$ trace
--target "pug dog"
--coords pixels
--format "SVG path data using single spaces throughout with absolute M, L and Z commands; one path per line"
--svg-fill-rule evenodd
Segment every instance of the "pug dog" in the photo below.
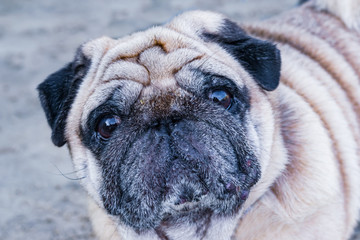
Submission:
M 358 30 L 360 3 L 354 0 L 344 2 L 330 0 L 314 2 L 310 1 L 282 15 L 260 23 L 240 25 L 217 13 L 198 11 L 184 13 L 166 24 L 119 39 L 104 37 L 90 41 L 80 46 L 73 61 L 51 75 L 38 87 L 41 103 L 52 131 L 52 140 L 57 147 L 67 144 L 77 173 L 90 197 L 90 213 L 94 230 L 99 239 L 279 239 L 307 239 L 349 239 L 357 222 L 360 203 L 360 38 Z

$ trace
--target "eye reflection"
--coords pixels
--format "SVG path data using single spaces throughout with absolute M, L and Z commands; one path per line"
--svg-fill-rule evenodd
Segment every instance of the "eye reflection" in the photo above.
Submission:
M 209 97 L 213 102 L 217 103 L 222 106 L 226 109 L 228 110 L 231 106 L 232 102 L 232 98 L 229 92 L 225 90 L 215 90 L 211 92 L 210 91 Z
M 110 138 L 113 132 L 118 126 L 121 122 L 120 118 L 119 117 L 114 115 L 109 115 L 111 116 L 106 116 L 101 119 L 98 123 L 96 129 L 97 133 L 104 139 L 106 139 Z

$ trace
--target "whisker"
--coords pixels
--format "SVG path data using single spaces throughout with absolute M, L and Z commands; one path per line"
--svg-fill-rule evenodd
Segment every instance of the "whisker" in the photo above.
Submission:
M 64 173 L 55 165 L 57 164 L 53 164 L 56 169 L 58 170 L 59 174 L 56 175 L 60 175 L 64 177 L 69 180 L 73 180 L 74 181 L 84 179 L 87 177 L 85 176 L 77 178 L 68 177 L 67 175 L 76 174 L 76 173 L 84 170 L 88 167 L 86 166 L 84 166 L 84 168 L 74 171 L 66 173 Z

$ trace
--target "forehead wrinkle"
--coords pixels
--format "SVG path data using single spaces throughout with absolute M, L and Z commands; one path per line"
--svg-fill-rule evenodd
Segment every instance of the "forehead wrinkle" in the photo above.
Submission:
M 100 82 L 105 83 L 114 80 L 129 80 L 140 83 L 144 86 L 150 85 L 150 75 L 152 74 L 146 66 L 139 61 L 136 62 L 124 60 L 120 60 L 110 64 L 104 74 L 103 80 Z M 170 64 L 170 68 L 168 65 L 169 70 L 165 65 L 164 69 L 159 70 L 170 71 L 172 75 L 176 74 L 182 67 L 191 62 L 200 59 L 204 55 L 197 52 L 186 49 L 179 49 L 171 53 L 167 54 L 165 61 Z
M 96 88 L 97 84 L 101 81 L 104 74 L 109 64 L 115 60 L 120 58 L 136 58 L 145 50 L 152 47 L 157 44 L 161 44 L 166 51 L 167 52 L 171 52 L 178 49 L 184 48 L 191 49 L 203 53 L 203 55 L 212 55 L 213 52 L 208 45 L 198 39 L 194 39 L 193 36 L 189 36 L 182 32 L 170 28 L 166 25 L 164 26 L 154 27 L 144 31 L 135 33 L 131 35 L 116 40 L 105 37 L 98 39 L 96 39 L 86 44 L 88 50 L 86 52 L 93 53 L 91 58 L 94 63 L 88 73 L 91 73 L 87 79 L 92 82 L 87 84 L 87 88 Z M 101 42 L 97 44 L 92 44 L 95 42 Z M 98 51 L 105 47 L 105 50 Z
M 112 48 L 108 50 L 106 54 L 102 59 L 101 65 L 98 69 L 99 73 L 103 74 L 106 69 L 111 63 L 120 59 L 129 58 L 137 58 L 146 50 L 155 46 L 161 46 L 166 52 L 170 53 L 177 50 L 182 48 L 191 49 L 201 52 L 208 52 L 208 49 L 201 43 L 178 32 L 168 28 L 159 26 L 161 27 L 154 27 L 142 32 L 138 32 L 131 35 L 130 36 L 115 40 Z M 96 79 L 100 79 L 104 76 L 100 75 Z
M 154 39 L 149 36 L 145 34 L 146 35 L 141 35 L 127 40 L 129 41 L 117 41 L 117 44 L 110 50 L 108 52 L 104 57 L 100 69 L 99 67 L 99 72 L 98 81 L 102 81 L 103 78 L 106 71 L 110 65 L 120 59 L 129 58 L 137 58 L 139 54 L 142 50 L 147 48 L 153 45 L 154 43 Z
M 155 45 L 155 47 L 148 49 L 142 53 L 139 58 L 139 63 L 143 65 L 149 72 L 150 77 L 151 85 L 155 85 L 159 87 L 164 87 L 164 88 L 172 86 L 176 83 L 174 79 L 174 74 L 185 65 L 190 62 L 202 56 L 202 54 L 197 51 L 190 49 L 186 49 L 182 48 L 169 53 L 164 52 L 161 47 Z
M 82 98 L 84 100 L 83 103 L 87 101 L 90 96 L 101 83 L 105 81 L 120 80 L 116 77 L 114 78 L 102 79 L 109 65 L 117 59 L 128 58 L 137 58 L 142 53 L 148 49 L 159 44 L 166 50 L 175 61 L 177 57 L 182 57 L 183 54 L 170 54 L 177 51 L 190 51 L 197 52 L 198 55 L 194 54 L 193 58 L 183 62 L 177 63 L 174 73 L 190 63 L 205 56 L 218 58 L 217 54 L 214 54 L 218 48 L 215 50 L 206 43 L 185 35 L 183 33 L 164 27 L 155 27 L 143 32 L 139 32 L 118 40 L 110 39 L 108 43 L 105 44 L 100 42 L 97 47 L 92 47 L 93 52 L 92 60 L 97 64 L 92 65 L 86 78 L 87 95 L 86 99 Z M 139 83 L 139 79 L 130 77 L 130 78 L 126 80 L 131 80 Z M 92 42 L 101 41 L 98 39 Z M 99 49 L 104 49 L 100 51 Z
M 144 85 L 149 85 L 150 81 L 150 79 L 149 74 L 147 70 L 143 65 L 129 61 L 124 60 L 120 60 L 115 62 L 114 62 L 109 65 L 104 74 L 104 76 L 102 82 L 108 82 L 108 81 L 117 79 L 119 80 L 123 79 L 124 80 L 129 80 L 137 82 Z

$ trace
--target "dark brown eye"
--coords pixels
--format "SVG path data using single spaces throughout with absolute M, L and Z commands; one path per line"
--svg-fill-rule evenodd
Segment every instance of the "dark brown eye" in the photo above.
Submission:
M 209 98 L 216 103 L 220 104 L 222 106 L 226 109 L 229 109 L 231 106 L 232 102 L 232 98 L 229 92 L 225 90 L 215 90 L 211 92 L 210 91 Z
M 104 117 L 99 121 L 97 125 L 96 130 L 100 136 L 104 139 L 106 139 L 110 138 L 112 133 L 117 127 L 121 122 L 120 118 L 117 116 L 113 115 L 109 115 Z

